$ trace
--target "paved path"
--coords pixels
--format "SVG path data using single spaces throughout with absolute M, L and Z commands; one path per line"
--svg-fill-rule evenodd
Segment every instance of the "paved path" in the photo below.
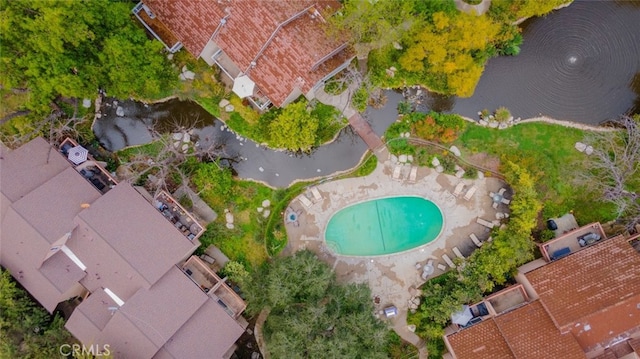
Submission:
M 370 150 L 374 151 L 377 149 L 382 148 L 383 144 L 381 139 L 373 130 L 367 121 L 362 117 L 360 113 L 351 106 L 351 99 L 352 95 L 358 88 L 360 84 L 359 81 L 353 81 L 345 91 L 338 95 L 331 95 L 325 92 L 323 87 L 317 90 L 315 94 L 317 100 L 325 104 L 333 106 L 340 110 L 344 116 L 348 118 L 350 124 L 356 132 L 366 143 Z
M 457 9 L 461 11 L 466 13 L 471 14 L 473 10 L 475 10 L 475 14 L 479 16 L 487 12 L 491 4 L 491 0 L 483 0 L 480 4 L 476 5 L 471 5 L 462 0 L 454 0 Z

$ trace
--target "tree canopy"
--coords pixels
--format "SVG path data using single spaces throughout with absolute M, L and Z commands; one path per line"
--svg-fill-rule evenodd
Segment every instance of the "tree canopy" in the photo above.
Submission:
M 294 151 L 308 151 L 316 142 L 317 133 L 319 126 L 319 121 L 317 117 L 313 116 L 307 108 L 307 103 L 303 101 L 299 101 L 291 104 L 284 108 L 279 114 L 268 126 L 271 142 L 277 147 L 285 148 Z
M 124 98 L 132 96 L 147 98 L 158 96 L 163 90 L 172 86 L 177 78 L 163 53 L 163 45 L 157 41 L 149 41 L 142 27 L 131 20 L 131 2 L 102 0 L 84 1 L 41 0 L 24 0 L 18 1 L 0 0 L 0 35 L 2 50 L 0 54 L 0 70 L 3 74 L 1 85 L 5 88 L 27 88 L 30 95 L 26 105 L 29 109 L 39 112 L 47 112 L 52 101 L 59 96 L 70 98 L 94 97 L 98 89 L 104 89 L 111 95 Z
M 273 358 L 316 358 L 320 357 L 337 358 L 386 358 L 388 332 L 384 325 L 373 316 L 374 311 L 369 290 L 367 286 L 350 284 L 346 285 L 337 284 L 332 270 L 311 252 L 301 251 L 292 256 L 278 258 L 268 265 L 255 272 L 242 286 L 248 302 L 248 312 L 254 314 L 265 308 L 269 308 L 270 312 L 264 327 L 264 332 L 268 350 Z

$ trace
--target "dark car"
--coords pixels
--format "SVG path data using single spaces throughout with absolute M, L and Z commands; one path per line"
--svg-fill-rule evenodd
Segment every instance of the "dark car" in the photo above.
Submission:
M 547 219 L 547 228 L 550 230 L 557 230 L 558 228 L 557 224 L 556 223 L 553 219 L 549 219 L 548 221 Z

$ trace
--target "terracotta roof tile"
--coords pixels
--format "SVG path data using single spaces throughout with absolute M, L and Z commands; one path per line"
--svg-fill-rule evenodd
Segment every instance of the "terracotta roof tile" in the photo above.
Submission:
M 581 321 L 584 317 L 613 306 L 629 298 L 640 295 L 640 254 L 633 249 L 624 237 L 619 236 L 582 250 L 565 258 L 548 264 L 525 274 L 559 328 L 566 330 L 575 323 Z
M 495 320 L 501 332 L 515 355 L 519 359 L 537 359 L 544 358 L 583 359 L 585 354 L 571 334 L 561 334 L 552 321 L 539 301 L 535 301 L 512 311 L 496 317 Z
M 471 327 L 450 335 L 446 338 L 454 350 L 456 358 L 463 359 L 469 358 L 478 359 L 507 359 L 516 358 L 507 343 L 495 321 L 492 319 L 488 319 Z

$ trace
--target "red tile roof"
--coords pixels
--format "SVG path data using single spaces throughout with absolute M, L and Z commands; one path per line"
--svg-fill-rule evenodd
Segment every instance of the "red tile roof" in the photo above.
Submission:
M 208 0 L 202 1 L 180 0 L 144 0 L 144 2 L 156 15 L 182 42 L 189 52 L 198 57 L 218 27 L 223 17 L 227 16 L 225 24 L 220 29 L 213 40 L 242 71 L 247 71 L 257 85 L 270 99 L 275 105 L 281 105 L 296 86 L 305 94 L 320 80 L 342 63 L 352 57 L 350 50 L 344 49 L 345 39 L 327 36 L 324 30 L 324 22 L 321 14 L 339 8 L 339 3 L 334 0 L 297 0 L 275 1 L 237 0 Z M 255 61 L 255 67 L 250 69 L 251 63 Z M 326 61 L 325 66 L 319 65 Z
M 548 310 L 552 318 L 560 329 L 566 331 L 572 326 L 587 316 L 618 304 L 629 298 L 640 295 L 640 253 L 636 252 L 624 237 L 618 236 L 584 249 L 565 258 L 548 264 L 525 274 Z
M 447 341 L 454 350 L 456 358 L 491 359 L 507 359 L 516 358 L 510 348 L 497 325 L 493 319 L 488 319 L 471 327 L 450 335 L 447 337 Z

